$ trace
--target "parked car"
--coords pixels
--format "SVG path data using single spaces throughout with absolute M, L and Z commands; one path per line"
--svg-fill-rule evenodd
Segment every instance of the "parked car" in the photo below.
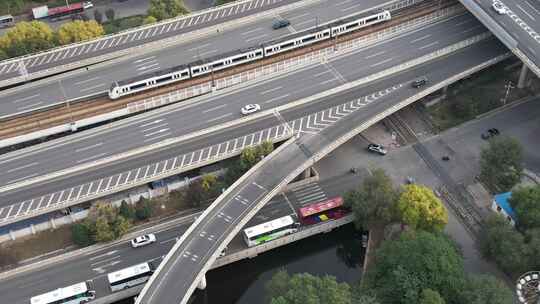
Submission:
M 387 154 L 387 150 L 384 147 L 384 146 L 377 144 L 369 144 L 367 148 L 368 150 L 368 151 L 376 153 L 381 155 L 385 155 Z
M 290 21 L 283 19 L 279 19 L 281 20 L 275 20 L 272 25 L 272 28 L 275 30 L 285 27 L 289 26 L 290 25 Z
M 92 2 L 90 1 L 86 1 L 82 3 L 83 7 L 85 10 L 88 9 L 92 8 L 94 6 Z
M 241 109 L 241 113 L 244 115 L 248 115 L 256 112 L 260 110 L 261 108 L 259 104 L 248 104 Z
M 156 236 L 153 234 L 148 234 L 146 235 L 140 236 L 136 238 L 131 240 L 131 246 L 134 248 L 136 248 L 148 245 L 157 241 Z
M 412 87 L 417 88 L 424 86 L 427 82 L 427 77 L 423 76 L 416 79 L 411 83 Z
M 492 137 L 496 136 L 500 134 L 499 130 L 495 128 L 490 128 L 485 132 L 481 134 L 481 138 L 485 140 L 490 139 Z
M 493 9 L 500 15 L 505 15 L 507 12 L 507 10 L 503 3 L 498 1 L 493 1 L 492 6 Z

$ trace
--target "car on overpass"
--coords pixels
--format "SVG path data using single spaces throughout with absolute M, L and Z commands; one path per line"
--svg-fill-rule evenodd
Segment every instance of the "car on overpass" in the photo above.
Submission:
M 387 154 L 387 150 L 384 147 L 384 146 L 377 144 L 369 144 L 367 148 L 368 150 L 368 151 L 379 154 L 380 155 L 385 155 Z
M 279 19 L 281 20 L 275 20 L 272 25 L 272 28 L 275 30 L 285 27 L 289 26 L 290 25 L 290 21 L 283 19 Z
M 247 115 L 252 114 L 260 110 L 261 108 L 259 104 L 249 104 L 243 107 L 242 106 L 241 112 L 243 115 Z
M 505 15 L 507 13 L 507 9 L 502 2 L 498 1 L 493 1 L 492 6 L 493 9 L 500 15 Z

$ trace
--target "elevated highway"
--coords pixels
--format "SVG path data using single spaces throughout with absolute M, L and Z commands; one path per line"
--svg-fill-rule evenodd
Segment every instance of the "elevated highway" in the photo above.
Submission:
M 340 105 L 335 101 L 315 102 L 307 97 L 328 90 L 338 85 L 359 80 L 365 91 L 370 75 L 390 75 L 397 70 L 393 67 L 402 66 L 407 69 L 414 66 L 404 63 L 421 58 L 442 48 L 479 35 L 485 35 L 485 29 L 476 25 L 474 18 L 464 15 L 344 56 L 323 65 L 318 65 L 220 96 L 187 108 L 182 108 L 172 111 L 168 109 L 99 129 L 74 138 L 68 138 L 0 157 L 6 175 L 1 187 L 0 225 L 103 196 L 139 184 L 166 177 L 212 161 L 222 159 L 226 153 L 236 153 L 243 144 L 253 144 L 262 139 L 284 139 L 284 130 L 272 109 L 278 109 L 284 119 L 290 122 L 299 121 L 293 128 L 298 131 L 311 128 L 310 114 Z M 248 118 L 253 122 L 247 123 L 244 118 L 235 128 L 221 128 L 222 124 L 239 119 L 239 108 L 254 96 L 266 102 L 260 102 L 268 114 Z M 92 162 L 122 153 L 134 148 L 191 134 L 193 138 L 171 144 L 155 145 L 145 153 L 106 163 Z M 219 127 L 219 132 L 200 133 L 201 125 Z M 371 83 L 370 88 L 387 89 L 378 83 Z M 84 169 L 70 170 L 74 166 L 88 164 Z M 299 99 L 307 101 L 303 105 L 290 102 Z M 59 173 L 54 178 L 49 175 L 55 172 Z M 279 128 L 269 134 L 270 128 Z M 255 137 L 256 132 L 263 132 Z M 249 141 L 242 139 L 247 136 Z
M 380 99 L 372 100 L 355 89 L 327 98 L 350 104 L 351 113 L 342 119 L 317 132 L 307 133 L 299 133 L 255 166 L 216 200 L 196 221 L 175 245 L 144 288 L 135 304 L 187 303 L 192 293 L 197 286 L 204 288 L 206 284 L 205 273 L 213 263 L 221 251 L 246 222 L 267 202 L 293 179 L 337 147 L 368 127 L 385 117 L 420 98 L 493 63 L 493 59 L 505 53 L 505 49 L 499 49 L 500 53 L 480 43 L 461 52 L 384 80 L 387 89 L 379 92 Z M 430 81 L 427 86 L 419 90 L 411 87 L 409 81 L 418 75 L 426 75 Z
M 110 61 L 83 69 L 22 86 L 0 93 L 0 119 L 45 108 L 64 103 L 68 100 L 76 101 L 107 92 L 113 82 L 138 75 L 192 62 L 197 60 L 272 40 L 297 31 L 301 31 L 311 27 L 377 7 L 393 1 L 383 0 L 370 0 L 354 3 L 345 1 L 313 0 L 249 0 L 240 2 L 233 6 L 229 5 L 217 11 L 227 14 L 232 11 L 231 16 L 224 16 L 226 20 L 220 21 L 221 15 L 218 19 L 196 24 L 173 33 L 164 33 L 172 23 L 171 29 L 185 21 L 170 22 L 160 25 L 127 32 L 119 37 L 114 36 L 93 42 L 86 43 L 76 47 L 91 49 L 91 45 L 100 43 L 105 48 L 96 50 L 109 56 L 116 53 L 107 46 L 125 39 L 137 38 L 141 34 L 141 41 L 136 40 L 128 43 L 125 47 L 138 47 L 137 51 L 132 50 Z M 272 21 L 276 18 L 287 18 L 292 22 L 290 27 L 278 30 L 272 30 Z M 186 19 L 188 25 L 190 20 L 204 20 L 199 16 L 218 17 L 210 10 L 206 15 L 195 15 Z M 92 60 L 97 59 L 96 54 L 84 52 L 80 55 Z M 76 55 L 73 59 L 66 57 L 69 62 L 73 61 L 78 64 L 85 61 Z M 67 64 L 62 62 L 50 62 L 51 67 L 60 67 Z M 153 34 L 155 28 L 157 37 L 144 39 L 147 33 Z M 247 9 L 250 3 L 257 4 L 257 8 Z M 120 44 L 111 48 L 115 49 L 123 46 Z M 243 6 L 247 10 L 240 14 Z M 165 29 L 162 34 L 158 35 L 161 29 Z M 238 15 L 234 14 L 238 6 Z M 23 61 L 34 61 L 30 58 Z M 419 0 L 409 0 L 412 3 Z M 53 53 L 65 51 L 62 49 Z M 153 41 L 154 45 L 150 43 L 149 39 Z M 2 75 L 0 72 L 0 84 Z
M 540 78 L 540 2 L 531 0 L 497 0 L 505 6 L 507 10 L 507 14 L 498 14 L 492 7 L 493 0 L 458 0 L 474 15 L 518 57 Z

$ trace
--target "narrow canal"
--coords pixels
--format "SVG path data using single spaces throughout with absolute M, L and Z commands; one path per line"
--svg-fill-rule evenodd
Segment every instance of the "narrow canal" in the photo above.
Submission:
M 270 279 L 274 273 L 283 268 L 290 273 L 301 273 L 306 272 L 317 275 L 331 275 L 336 277 L 339 282 L 356 283 L 361 277 L 361 268 L 363 263 L 364 251 L 361 247 L 360 235 L 354 231 L 353 225 L 347 225 L 329 233 L 317 235 L 263 254 L 257 257 L 228 265 L 207 273 L 207 290 L 197 290 L 190 304 L 242 304 L 265 303 L 265 285 Z M 116 304 L 132 304 L 133 300 L 125 300 Z

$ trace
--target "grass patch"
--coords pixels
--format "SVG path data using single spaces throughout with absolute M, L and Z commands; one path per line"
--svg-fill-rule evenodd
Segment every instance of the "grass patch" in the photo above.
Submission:
M 119 32 L 125 30 L 140 26 L 142 25 L 144 21 L 145 15 L 134 15 L 126 17 L 122 18 L 119 18 L 112 21 L 107 21 L 102 24 L 106 34 L 111 34 Z

